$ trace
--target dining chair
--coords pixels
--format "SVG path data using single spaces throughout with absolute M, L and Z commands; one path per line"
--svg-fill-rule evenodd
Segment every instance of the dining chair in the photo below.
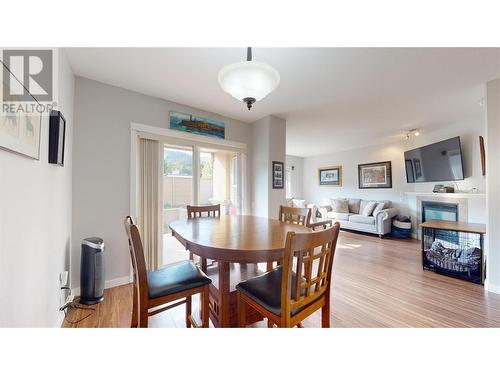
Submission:
M 155 271 L 147 270 L 145 260 L 141 237 L 138 228 L 134 223 L 131 217 L 127 216 L 124 223 L 128 239 L 133 271 L 133 300 L 131 328 L 148 328 L 148 317 L 162 312 L 185 303 L 186 307 L 186 327 L 200 327 L 191 315 L 192 295 L 201 294 L 201 309 L 202 320 L 201 327 L 208 328 L 209 324 L 209 288 L 211 281 L 202 271 L 189 260 L 174 263 Z
M 187 205 L 187 218 L 190 219 L 199 218 L 205 216 L 202 214 L 207 214 L 206 217 L 220 217 L 220 204 L 215 205 L 195 206 Z M 207 265 L 207 260 L 200 257 L 200 264 L 204 270 Z M 189 259 L 194 261 L 194 255 L 190 250 L 189 255 Z M 212 266 L 215 262 L 211 262 Z
M 267 321 L 280 327 L 288 327 L 301 326 L 301 322 L 317 310 L 321 308 L 322 324 L 323 329 L 330 327 L 330 290 L 333 261 L 340 227 L 339 223 L 335 223 L 332 227 L 319 231 L 307 233 L 301 233 L 289 232 L 287 235 L 284 254 L 280 266 L 273 270 L 262 275 L 240 283 L 236 286 L 237 292 L 238 326 L 246 327 L 245 317 L 247 307 L 251 307 L 269 320 Z
M 311 222 L 306 226 L 315 231 L 319 229 L 327 229 L 327 228 L 332 226 L 333 225 L 333 221 L 330 219 L 326 220 L 324 220 L 317 222 Z
M 280 205 L 279 214 L 278 220 L 285 223 L 295 224 L 305 226 L 309 226 L 311 219 L 311 209 L 307 208 L 301 208 L 291 207 Z M 267 262 L 266 270 L 271 271 L 274 267 L 274 262 Z M 280 263 L 278 260 L 277 264 L 279 267 Z
M 220 217 L 220 204 L 215 205 L 195 206 L 187 205 L 187 211 L 188 219 L 192 219 L 198 217 L 203 217 L 203 214 L 206 213 L 208 218 L 209 217 Z
M 280 205 L 279 216 L 279 221 L 306 226 L 310 224 L 311 218 L 311 208 L 303 208 L 291 207 Z

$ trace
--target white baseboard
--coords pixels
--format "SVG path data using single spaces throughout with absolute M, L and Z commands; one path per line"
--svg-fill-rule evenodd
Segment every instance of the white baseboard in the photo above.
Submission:
M 484 286 L 485 290 L 498 294 L 500 294 L 500 286 L 492 284 L 488 282 L 488 279 L 486 279 L 484 283 Z
M 110 288 L 119 286 L 127 284 L 131 282 L 132 281 L 129 275 L 124 277 L 108 280 L 106 280 L 105 285 L 105 289 L 109 289 Z
M 105 282 L 105 289 L 107 289 L 127 284 L 131 282 L 132 282 L 132 280 L 131 276 L 126 276 L 124 277 L 107 280 Z M 80 294 L 80 287 L 75 287 L 77 288 L 72 288 L 72 295 L 75 296 L 79 296 Z

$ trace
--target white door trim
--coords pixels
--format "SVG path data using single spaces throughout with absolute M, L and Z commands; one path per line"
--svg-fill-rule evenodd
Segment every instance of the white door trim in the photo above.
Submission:
M 239 149 L 240 150 L 246 150 L 247 146 L 245 143 L 210 137 L 184 132 L 168 129 L 161 128 L 154 126 L 131 122 L 130 130 L 138 132 L 145 133 L 162 137 L 175 138 L 179 139 L 188 140 L 196 143 L 207 144 L 222 146 Z

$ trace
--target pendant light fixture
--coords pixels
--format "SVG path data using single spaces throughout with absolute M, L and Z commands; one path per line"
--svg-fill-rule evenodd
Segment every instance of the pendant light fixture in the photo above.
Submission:
M 274 90 L 275 90 L 280 81 L 280 76 L 277 70 L 270 65 L 252 60 L 252 50 L 249 46 L 247 49 L 247 61 L 235 63 L 225 66 L 221 69 L 218 75 L 218 80 L 222 90 L 228 93 L 237 99 L 246 103 L 249 111 L 254 103 L 261 100 Z

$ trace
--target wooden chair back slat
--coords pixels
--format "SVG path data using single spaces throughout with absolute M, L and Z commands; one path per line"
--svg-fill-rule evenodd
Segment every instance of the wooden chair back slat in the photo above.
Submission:
M 305 226 L 309 225 L 311 218 L 311 209 L 307 208 L 300 208 L 284 206 L 280 205 L 279 220 L 286 223 L 296 224 Z
M 220 204 L 216 204 L 218 205 L 200 206 L 194 206 L 188 205 L 187 208 L 187 213 L 188 219 L 198 218 L 203 217 L 203 214 L 208 214 L 205 216 L 210 217 L 220 217 Z
M 124 223 L 125 229 L 127 236 L 129 247 L 129 249 L 131 260 L 133 272 L 133 279 L 134 285 L 137 281 L 137 275 L 136 271 L 137 267 L 133 248 L 132 243 L 130 232 L 130 226 L 135 224 L 131 216 L 127 216 Z
M 125 220 L 125 228 L 128 238 L 133 270 L 135 282 L 138 293 L 139 307 L 147 305 L 148 296 L 147 270 L 141 237 L 137 225 L 134 224 L 131 217 L 127 216 Z
M 301 291 L 302 289 L 302 284 L 301 280 L 303 261 L 303 253 L 299 253 L 298 256 L 296 274 L 296 281 L 294 287 L 295 291 L 293 295 L 295 300 L 299 300 Z
M 292 311 L 313 302 L 319 298 L 325 293 L 329 293 L 332 268 L 335 251 L 340 225 L 336 222 L 333 226 L 327 229 L 310 233 L 298 233 L 290 232 L 287 236 L 283 261 L 283 276 L 281 289 L 282 309 L 282 319 L 290 319 Z M 293 270 L 296 274 L 296 280 L 295 285 L 291 285 L 291 277 Z M 313 272 L 315 265 L 317 265 L 317 271 Z M 294 265 L 294 257 L 297 261 Z

